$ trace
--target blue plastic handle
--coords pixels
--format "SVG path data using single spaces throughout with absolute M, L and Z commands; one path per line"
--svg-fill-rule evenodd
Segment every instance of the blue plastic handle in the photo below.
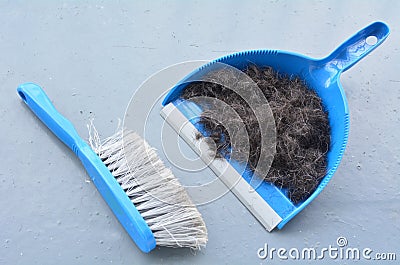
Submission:
M 330 68 L 337 71 L 339 73 L 346 71 L 380 45 L 388 36 L 390 32 L 389 27 L 385 23 L 381 22 L 374 22 L 358 32 L 343 43 L 326 58 L 321 60 L 321 64 L 326 64 L 325 68 Z
M 18 94 L 42 122 L 63 142 L 78 156 L 98 190 L 130 236 L 141 250 L 147 253 L 156 247 L 156 242 L 152 232 L 143 218 L 113 176 L 101 160 L 85 141 L 80 138 L 72 124 L 57 111 L 41 87 L 32 83 L 26 83 L 19 86 L 17 90 Z

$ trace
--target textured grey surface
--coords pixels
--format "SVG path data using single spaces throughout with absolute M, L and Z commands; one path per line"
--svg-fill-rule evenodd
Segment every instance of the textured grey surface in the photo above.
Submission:
M 399 1 L 355 1 L 217 1 L 154 1 L 148 2 L 112 1 L 78 1 L 72 2 L 50 1 L 0 1 L 0 89 L 1 155 L 0 180 L 0 264 L 249 264 L 270 263 L 269 259 L 262 261 L 257 256 L 257 250 L 266 243 L 271 247 L 326 247 L 330 244 L 335 245 L 337 236 L 346 236 L 350 247 L 371 248 L 376 252 L 396 252 L 399 260 L 400 215 L 399 108 L 400 103 L 399 48 Z M 141 253 L 127 235 L 93 186 L 77 158 L 43 126 L 21 102 L 14 91 L 21 82 L 32 81 L 42 85 L 62 113 L 72 121 L 81 135 L 87 135 L 86 125 L 90 117 L 95 117 L 97 126 L 103 136 L 110 135 L 115 129 L 118 117 L 122 117 L 130 97 L 143 80 L 155 72 L 169 65 L 187 60 L 211 59 L 236 51 L 258 48 L 289 50 L 315 57 L 322 57 L 359 29 L 375 20 L 383 20 L 391 26 L 392 33 L 384 44 L 341 77 L 347 95 L 351 114 L 351 128 L 348 146 L 339 169 L 327 187 L 318 198 L 282 230 L 268 234 L 231 193 L 213 202 L 199 207 L 208 226 L 209 240 L 207 248 L 195 254 L 185 249 L 158 249 L 148 254 Z M 342 264 L 343 261 L 326 258 L 321 262 Z M 301 264 L 300 261 L 287 260 L 283 263 Z

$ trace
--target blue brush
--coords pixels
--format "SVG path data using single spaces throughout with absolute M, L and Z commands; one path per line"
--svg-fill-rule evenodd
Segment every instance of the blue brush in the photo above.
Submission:
M 99 141 L 97 131 L 91 126 L 90 146 L 80 138 L 72 124 L 57 111 L 45 93 L 39 86 L 32 83 L 26 83 L 19 86 L 17 90 L 18 94 L 28 106 L 53 133 L 65 144 L 70 148 L 81 161 L 96 187 L 127 232 L 141 250 L 146 253 L 154 249 L 156 245 L 172 247 L 188 247 L 197 249 L 205 245 L 207 240 L 207 231 L 200 214 L 192 203 L 185 190 L 179 183 L 170 170 L 166 168 L 158 157 L 154 149 L 150 148 L 147 143 L 134 132 L 125 130 L 118 132 L 104 141 Z

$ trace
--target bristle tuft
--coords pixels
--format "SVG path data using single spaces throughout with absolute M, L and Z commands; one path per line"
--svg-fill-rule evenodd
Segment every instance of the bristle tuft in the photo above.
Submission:
M 159 158 L 154 148 L 151 148 L 147 142 L 134 132 L 127 130 L 120 130 L 110 137 L 101 141 L 99 136 L 92 122 L 89 126 L 89 142 L 92 148 L 99 156 L 108 168 L 142 216 L 152 231 L 156 240 L 157 245 L 171 247 L 189 247 L 195 249 L 199 249 L 205 246 L 207 241 L 207 232 L 205 224 L 200 214 L 195 206 L 190 199 L 184 188 L 173 174 L 170 169 L 165 167 L 164 163 Z

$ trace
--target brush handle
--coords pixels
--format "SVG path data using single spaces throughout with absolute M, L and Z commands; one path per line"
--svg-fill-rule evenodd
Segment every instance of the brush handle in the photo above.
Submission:
M 32 83 L 26 83 L 16 88 L 19 95 L 29 107 L 44 124 L 65 144 L 79 157 L 79 149 L 84 148 L 86 144 L 80 137 L 73 126 L 71 122 L 62 116 L 55 108 L 48 97 L 42 89 L 38 86 Z
M 385 23 L 381 22 L 374 22 L 368 26 L 358 32 L 343 43 L 327 57 L 321 61 L 326 65 L 326 68 L 330 68 L 334 71 L 340 73 L 346 71 L 376 48 L 386 39 L 390 32 L 389 27 Z
M 86 142 L 82 140 L 71 123 L 57 111 L 43 90 L 39 86 L 32 83 L 26 83 L 19 86 L 17 89 L 18 94 L 28 106 L 45 125 L 78 156 L 98 190 L 125 229 L 141 250 L 146 253 L 155 248 L 156 244 L 154 236 L 152 232 L 143 218 L 108 169 L 97 155 Z

